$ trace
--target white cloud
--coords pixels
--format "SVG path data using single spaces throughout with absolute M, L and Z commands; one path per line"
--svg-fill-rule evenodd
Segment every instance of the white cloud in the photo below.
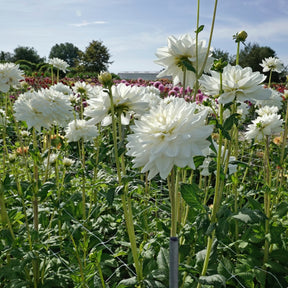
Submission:
M 91 25 L 100 25 L 109 23 L 105 21 L 92 21 L 88 22 L 84 20 L 85 21 L 83 21 L 80 23 L 70 24 L 71 26 L 78 27 L 83 27 Z

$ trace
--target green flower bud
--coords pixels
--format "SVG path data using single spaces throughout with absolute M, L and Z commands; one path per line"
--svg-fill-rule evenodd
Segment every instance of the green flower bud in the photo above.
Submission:
M 245 42 L 246 38 L 247 40 L 248 35 L 246 31 L 241 31 L 237 33 L 235 34 L 237 35 L 233 35 L 233 39 L 234 39 L 236 43 L 241 42 Z
M 98 76 L 98 80 L 105 88 L 113 85 L 112 76 L 109 72 L 101 72 Z
M 228 62 L 227 61 L 223 61 L 221 57 L 220 59 L 216 60 L 214 60 L 214 63 L 211 69 L 212 70 L 222 73 L 223 73 L 223 71 L 224 67 L 228 65 Z

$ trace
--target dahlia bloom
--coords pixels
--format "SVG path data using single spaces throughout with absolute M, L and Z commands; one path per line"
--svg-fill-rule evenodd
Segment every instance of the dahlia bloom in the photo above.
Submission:
M 0 126 L 6 125 L 4 124 L 8 122 L 7 121 L 6 114 L 4 110 L 0 108 Z
M 262 60 L 262 63 L 259 65 L 263 67 L 263 72 L 274 71 L 278 73 L 280 73 L 284 70 L 284 66 L 283 64 L 278 58 L 274 57 L 270 57 Z
M 205 158 L 202 164 L 202 165 L 199 166 L 200 171 L 201 170 L 200 174 L 204 176 L 208 176 L 211 174 L 209 170 L 209 166 L 211 161 L 214 159 L 212 159 L 213 155 L 215 159 L 216 155 L 217 156 L 213 150 L 209 147 L 207 147 L 203 152 L 205 153 L 203 154 L 209 155 L 209 156 Z M 233 156 L 230 156 L 229 158 L 228 169 L 228 176 L 237 172 L 237 164 L 233 164 L 231 163 L 237 159 Z M 225 152 L 225 156 L 224 153 L 224 147 L 222 147 L 221 151 L 221 155 L 223 158 L 223 154 L 224 156 L 224 160 L 223 161 L 225 162 L 227 158 L 227 153 L 228 153 L 227 149 Z M 213 140 L 213 145 L 216 151 L 219 151 L 219 147 Z M 216 171 L 213 172 L 216 173 Z
M 26 93 L 20 95 L 14 104 L 15 118 L 19 121 L 25 121 L 29 129 L 33 127 L 38 131 L 40 131 L 42 127 L 48 129 L 51 127 L 49 126 L 56 124 L 60 126 L 64 126 L 73 118 L 72 107 L 68 97 L 62 93 L 53 89 L 42 89 L 37 92 L 33 91 L 24 92 Z
M 239 65 L 235 66 L 228 65 L 224 67 L 222 75 L 222 87 L 223 93 L 218 97 L 218 102 L 222 104 L 226 104 L 231 102 L 235 100 L 239 102 L 243 102 L 247 100 L 254 102 L 257 100 L 266 100 L 270 98 L 271 92 L 270 90 L 263 87 L 260 84 L 265 80 L 266 76 L 258 72 L 253 72 L 251 68 L 247 67 L 243 68 Z M 207 95 L 218 96 L 220 89 L 220 73 L 215 71 L 211 71 L 211 76 L 204 75 L 198 80 L 201 86 L 201 90 L 205 91 Z
M 277 114 L 277 113 L 279 110 L 277 106 L 265 106 L 263 107 L 262 107 L 256 110 L 256 113 L 260 116 L 268 115 L 273 114 Z
M 13 108 L 15 112 L 15 119 L 18 121 L 25 121 L 29 129 L 33 127 L 38 131 L 40 132 L 42 127 L 48 129 L 49 129 L 50 125 L 51 125 L 49 117 L 48 120 L 43 112 L 43 107 L 45 110 L 45 107 L 39 98 L 37 92 L 33 91 L 29 91 L 22 94 L 20 94 L 18 98 L 15 102 Z M 39 100 L 40 101 L 40 105 L 38 105 Z
M 203 150 L 210 145 L 206 139 L 212 133 L 213 127 L 205 125 L 207 110 L 203 110 L 197 113 L 198 107 L 196 103 L 188 103 L 182 98 L 168 97 L 160 101 L 159 105 L 151 109 L 149 113 L 144 114 L 139 120 L 135 120 L 135 124 L 130 129 L 135 133 L 128 135 L 127 151 L 127 155 L 134 157 L 132 161 L 134 163 L 133 167 L 136 168 L 142 167 L 141 173 L 149 171 L 148 178 L 151 179 L 159 173 L 162 179 L 166 179 L 174 165 L 181 167 L 188 166 L 195 170 L 193 157 L 199 155 L 203 155 Z
M 143 87 L 133 86 L 128 86 L 123 83 L 119 83 L 121 84 L 111 86 L 111 89 L 113 100 L 115 114 L 121 115 L 121 124 L 128 125 L 132 116 L 136 116 L 141 115 L 146 112 L 149 108 L 149 103 L 152 103 L 152 99 L 160 99 L 158 94 L 146 93 L 146 91 Z M 112 124 L 111 111 L 111 104 L 108 92 L 101 90 L 97 95 L 87 101 L 88 105 L 84 111 L 84 115 L 90 118 L 89 122 L 94 124 L 102 122 L 101 123 L 102 126 L 106 126 Z
M 269 99 L 261 100 L 256 100 L 255 104 L 257 107 L 270 106 L 277 106 L 280 110 L 283 104 L 283 101 L 282 94 L 276 90 L 271 88 L 264 88 L 271 92 Z
M 67 138 L 68 142 L 76 142 L 82 139 L 86 142 L 91 141 L 98 136 L 98 131 L 95 125 L 93 125 L 89 124 L 86 120 L 81 120 L 77 119 L 70 122 L 65 130 L 66 134 L 65 137 Z
M 60 82 L 57 82 L 59 83 L 52 85 L 54 86 L 50 86 L 50 90 L 55 90 L 64 94 L 65 95 L 69 95 L 73 94 L 73 90 L 68 86 Z
M 254 121 L 253 119 L 252 124 L 250 124 L 249 123 L 247 132 L 245 134 L 245 138 L 248 139 L 254 139 L 261 140 L 266 136 L 270 136 L 279 133 L 283 130 L 282 126 L 283 122 L 280 115 L 276 114 L 277 113 L 273 113 L 271 114 L 262 114 L 264 115 L 257 117 Z
M 0 63 L 0 91 L 5 93 L 8 92 L 11 86 L 19 84 L 19 81 L 24 79 L 23 75 L 23 71 L 20 70 L 18 64 L 10 63 Z
M 75 82 L 73 87 L 72 88 L 74 93 L 80 95 L 78 94 L 82 94 L 89 98 L 92 97 L 93 97 L 94 93 L 93 92 L 93 86 L 88 83 L 87 83 L 83 81 L 78 81 L 76 82 Z
M 184 60 L 188 62 L 196 69 L 196 39 L 193 39 L 190 34 L 185 34 L 177 38 L 173 35 L 168 37 L 168 47 L 158 48 L 156 55 L 159 59 L 154 61 L 155 63 L 160 65 L 164 67 L 165 69 L 159 73 L 157 77 L 172 76 L 174 85 L 181 83 L 183 84 L 184 82 L 183 64 L 182 61 Z M 198 46 L 198 70 L 204 65 L 207 49 L 205 46 L 205 41 L 199 41 Z M 186 78 L 185 80 L 187 84 L 193 87 L 196 80 L 196 76 L 194 72 L 187 70 L 186 73 Z M 213 63 L 212 53 L 210 53 L 203 71 L 208 71 Z
M 48 60 L 48 64 L 49 64 L 58 69 L 64 72 L 65 74 L 66 72 L 66 68 L 68 71 L 69 64 L 65 61 L 61 59 L 55 57 L 55 58 L 50 59 Z

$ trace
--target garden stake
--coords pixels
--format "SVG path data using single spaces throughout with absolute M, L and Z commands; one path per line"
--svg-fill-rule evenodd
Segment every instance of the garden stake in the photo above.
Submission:
M 178 237 L 170 237 L 169 248 L 169 288 L 178 288 L 178 253 Z

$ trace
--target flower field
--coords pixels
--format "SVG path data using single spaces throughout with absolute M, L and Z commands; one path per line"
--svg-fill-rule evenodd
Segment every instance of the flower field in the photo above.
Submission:
M 238 53 L 235 65 L 212 57 L 210 45 L 197 38 L 203 27 L 197 27 L 195 39 L 189 34 L 168 37 L 168 45 L 157 50 L 155 62 L 164 67 L 155 81 L 115 79 L 107 72 L 102 72 L 95 78 L 59 78 L 59 71 L 65 72 L 69 69 L 66 62 L 57 58 L 50 59 L 51 73 L 49 77 L 38 75 L 27 78 L 15 63 L 0 63 L 0 121 L 1 145 L 0 156 L 0 288 L 44 287 L 155 288 L 207 288 L 212 287 L 281 288 L 288 287 L 288 162 L 287 158 L 288 116 L 288 83 L 271 84 L 271 73 L 281 73 L 285 67 L 277 57 L 266 58 L 259 64 L 270 76 L 239 65 Z M 233 36 L 239 53 L 240 43 L 245 43 L 247 33 L 242 31 Z M 164 76 L 173 77 L 171 81 Z

